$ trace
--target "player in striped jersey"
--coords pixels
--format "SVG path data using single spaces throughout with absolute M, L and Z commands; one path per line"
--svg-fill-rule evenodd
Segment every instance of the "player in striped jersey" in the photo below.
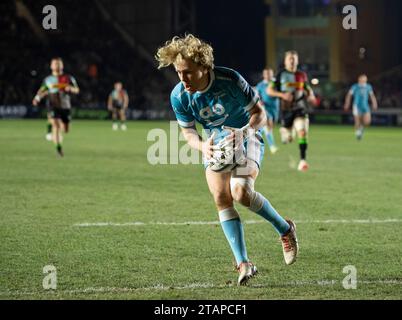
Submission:
M 308 117 L 308 103 L 315 105 L 316 99 L 313 91 L 308 82 L 307 76 L 305 72 L 298 70 L 299 57 L 297 51 L 289 51 L 285 53 L 285 69 L 279 72 L 275 79 L 268 88 L 267 93 L 273 97 L 277 97 L 281 99 L 281 126 L 280 130 L 282 143 L 288 143 L 293 141 L 292 131 L 295 130 L 298 139 L 300 154 L 300 160 L 298 167 L 298 171 L 307 171 L 309 166 L 306 160 L 307 153 L 309 120 Z
M 114 85 L 114 89 L 109 95 L 107 104 L 108 108 L 112 113 L 113 124 L 112 129 L 114 130 L 118 130 L 119 126 L 118 120 L 120 120 L 120 127 L 123 131 L 127 130 L 126 122 L 126 111 L 128 107 L 129 102 L 129 98 L 127 93 L 123 86 L 122 82 L 116 82 Z
M 49 120 L 52 128 L 52 139 L 56 146 L 57 153 L 61 156 L 65 155 L 62 148 L 62 131 L 68 134 L 71 117 L 71 107 L 70 94 L 79 94 L 79 88 L 75 79 L 73 76 L 64 73 L 64 67 L 63 60 L 59 57 L 51 59 L 50 68 L 52 73 L 44 79 L 40 88 L 31 103 L 35 106 L 39 104 L 42 98 L 47 97 L 48 122 Z

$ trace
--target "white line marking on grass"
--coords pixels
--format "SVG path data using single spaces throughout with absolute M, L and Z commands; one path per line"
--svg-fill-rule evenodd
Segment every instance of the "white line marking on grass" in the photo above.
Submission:
M 142 291 L 156 291 L 179 290 L 205 289 L 216 288 L 221 288 L 230 287 L 227 285 L 221 285 L 217 286 L 211 283 L 193 283 L 188 285 L 178 286 L 173 286 L 158 284 L 152 286 L 146 287 L 131 288 L 117 287 L 90 287 L 82 289 L 62 290 L 51 290 L 35 291 L 13 290 L 6 291 L 0 292 L 0 296 L 14 295 L 19 296 L 27 295 L 46 294 L 56 294 L 60 293 L 65 294 L 71 294 L 94 293 L 120 293 Z
M 303 221 L 299 221 L 299 223 L 338 223 L 359 224 L 373 224 L 392 223 L 401 223 L 402 219 L 352 219 L 348 220 L 348 219 L 333 220 L 329 219 L 330 220 L 321 220 Z
M 212 283 L 192 283 L 179 286 L 172 286 L 161 284 L 157 284 L 152 286 L 132 288 L 126 287 L 90 287 L 81 289 L 61 290 L 23 291 L 25 290 L 11 290 L 0 292 L 0 296 L 22 296 L 48 294 L 73 294 L 110 293 L 126 293 L 142 291 L 158 291 L 181 290 L 213 289 L 223 289 L 237 286 L 234 284 L 222 285 L 215 285 Z M 333 286 L 337 285 L 341 286 L 342 282 L 339 280 L 327 280 L 304 280 L 284 282 L 269 282 L 266 284 L 251 284 L 247 287 L 254 288 L 267 288 L 289 286 Z M 402 286 L 402 280 L 394 279 L 379 279 L 377 280 L 359 280 L 356 285 L 397 285 Z
M 100 227 L 115 226 L 119 227 L 132 226 L 145 226 L 152 225 L 173 226 L 196 225 L 218 225 L 221 223 L 218 221 L 187 221 L 183 222 L 131 222 L 119 223 L 109 222 L 79 223 L 72 225 L 75 227 Z M 332 219 L 327 220 L 295 220 L 295 223 L 337 224 L 373 224 L 396 223 L 402 223 L 402 219 L 338 219 L 340 220 Z M 244 223 L 247 224 L 255 224 L 266 223 L 266 220 L 245 220 Z

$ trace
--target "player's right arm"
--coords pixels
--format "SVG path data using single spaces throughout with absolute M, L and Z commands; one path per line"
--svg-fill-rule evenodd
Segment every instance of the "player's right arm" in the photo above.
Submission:
M 35 107 L 36 106 L 40 103 L 41 99 L 47 95 L 48 93 L 48 88 L 45 83 L 43 83 L 37 92 L 35 96 L 32 101 L 32 103 Z
M 210 137 L 205 141 L 203 141 L 199 134 L 194 126 L 194 127 L 190 128 L 186 128 L 182 127 L 181 129 L 184 137 L 185 138 L 187 143 L 193 148 L 200 151 L 204 154 L 207 159 L 210 159 L 213 155 L 213 135 Z
M 129 102 L 129 98 L 127 93 L 124 89 L 123 102 L 123 108 L 126 109 L 128 108 Z
M 293 99 L 293 94 L 290 92 L 283 92 L 279 91 L 279 85 L 280 73 L 276 78 L 276 80 L 270 82 L 267 88 L 267 94 L 272 97 L 279 98 L 285 101 L 291 102 Z
M 350 107 L 351 102 L 353 94 L 354 87 L 352 87 L 348 92 L 345 99 L 344 107 L 344 111 L 348 111 Z
M 112 111 L 113 102 L 112 99 L 113 101 L 112 96 L 112 94 L 109 94 L 107 103 L 107 107 L 109 111 Z
M 198 133 L 195 126 L 195 118 L 188 109 L 183 106 L 181 100 L 175 95 L 175 89 L 172 93 L 170 98 L 172 107 L 179 125 L 181 128 L 184 137 L 187 143 L 193 148 L 200 151 L 204 154 L 207 159 L 211 158 L 213 154 L 213 135 L 204 142 L 201 137 Z

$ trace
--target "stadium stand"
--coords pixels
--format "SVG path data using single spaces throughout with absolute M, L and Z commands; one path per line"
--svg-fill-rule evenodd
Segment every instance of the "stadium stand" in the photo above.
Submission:
M 96 0 L 82 1 L 74 0 L 57 2 L 58 11 L 64 13 L 59 16 L 57 30 L 43 31 L 38 21 L 28 17 L 42 17 L 43 2 L 28 0 L 5 0 L 0 2 L 0 11 L 9 13 L 5 15 L 0 15 L 0 25 L 3 41 L 0 42 L 0 58 L 3 63 L 0 66 L 0 106 L 25 105 L 30 106 L 32 98 L 44 77 L 49 74 L 49 61 L 52 56 L 61 56 L 65 62 L 65 71 L 75 76 L 82 90 L 80 95 L 73 100 L 74 106 L 84 109 L 104 109 L 107 97 L 115 81 L 120 80 L 128 90 L 130 105 L 135 111 L 130 118 L 146 118 L 163 115 L 169 118 L 169 94 L 173 84 L 146 59 L 138 53 L 105 17 Z M 372 83 L 381 108 L 402 108 L 402 65 L 375 77 L 369 76 L 369 81 Z M 324 85 L 315 88 L 320 99 L 320 110 L 341 110 L 346 92 L 352 83 L 329 84 L 329 89 L 325 89 Z M 250 70 L 250 74 L 254 73 L 259 75 L 256 70 Z
M 158 110 L 166 109 L 170 87 L 159 71 L 139 56 L 127 44 L 111 25 L 104 20 L 92 1 L 77 1 L 61 2 L 57 4 L 58 11 L 64 13 L 58 20 L 59 24 L 57 30 L 51 30 L 43 37 L 35 33 L 34 28 L 28 21 L 13 0 L 5 0 L 0 3 L 0 11 L 12 13 L 0 16 L 0 26 L 5 35 L 5 41 L 0 43 L 0 56 L 2 63 L 0 67 L 0 105 L 30 104 L 33 96 L 40 85 L 42 79 L 49 74 L 49 62 L 52 56 L 61 56 L 65 63 L 65 72 L 70 73 L 75 76 L 82 90 L 80 96 L 75 99 L 75 106 L 88 109 L 105 108 L 105 102 L 114 82 L 118 80 L 122 81 L 127 89 L 130 99 L 130 105 L 135 107 L 136 111 L 149 109 Z M 42 3 L 34 1 L 24 1 L 23 6 L 34 16 L 42 16 Z M 76 10 L 76 5 L 80 5 L 80 10 Z

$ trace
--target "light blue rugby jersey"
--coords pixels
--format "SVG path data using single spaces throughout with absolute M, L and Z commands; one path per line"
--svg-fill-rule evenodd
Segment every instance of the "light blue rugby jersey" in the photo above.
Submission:
M 357 83 L 351 87 L 350 92 L 353 96 L 354 100 L 352 105 L 356 105 L 358 109 L 362 109 L 366 110 L 369 109 L 369 104 L 368 100 L 369 98 L 369 94 L 374 91 L 373 90 L 372 86 L 370 84 L 360 85 Z
M 194 126 L 196 121 L 200 123 L 204 129 L 211 130 L 221 130 L 222 125 L 238 128 L 245 126 L 249 122 L 250 116 L 248 111 L 257 103 L 258 97 L 252 88 L 240 74 L 234 70 L 222 67 L 215 67 L 210 73 L 210 83 L 204 91 L 198 91 L 192 94 L 186 91 L 182 82 L 178 83 L 171 93 L 171 103 L 178 122 L 180 126 L 186 128 Z M 210 135 L 211 131 L 206 131 Z
M 278 98 L 272 97 L 267 94 L 267 90 L 268 86 L 270 83 L 264 80 L 263 80 L 256 85 L 256 90 L 264 105 L 267 109 L 275 109 L 279 108 L 279 100 Z

